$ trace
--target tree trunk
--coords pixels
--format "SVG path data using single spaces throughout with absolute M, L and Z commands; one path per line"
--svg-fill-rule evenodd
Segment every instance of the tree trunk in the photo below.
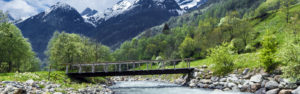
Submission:
M 11 61 L 7 63 L 9 63 L 8 73 L 9 72 L 13 71 L 12 70 L 12 62 Z

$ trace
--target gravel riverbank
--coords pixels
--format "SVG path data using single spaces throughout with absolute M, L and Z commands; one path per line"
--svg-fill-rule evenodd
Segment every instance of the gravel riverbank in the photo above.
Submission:
M 25 82 L 8 81 L 4 81 L 0 82 L 0 94 L 46 94 L 44 93 L 49 94 L 72 94 L 112 94 L 113 92 L 104 85 L 100 84 L 93 84 L 92 86 L 88 86 L 84 88 L 79 89 L 69 88 L 63 88 L 60 84 L 56 84 L 51 82 L 41 81 L 28 80 Z

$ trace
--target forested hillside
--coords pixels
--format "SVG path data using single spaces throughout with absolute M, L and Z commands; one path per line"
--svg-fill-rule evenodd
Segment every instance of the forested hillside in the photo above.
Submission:
M 158 58 L 163 59 L 194 58 L 201 61 L 194 63 L 196 66 L 205 61 L 214 71 L 216 75 L 224 75 L 231 72 L 236 69 L 245 68 L 263 68 L 267 72 L 273 72 L 274 70 L 281 69 L 285 77 L 300 79 L 300 74 L 297 70 L 300 66 L 299 62 L 300 50 L 299 36 L 300 26 L 300 7 L 299 0 L 212 0 L 208 0 L 208 2 L 197 10 L 188 13 L 178 17 L 174 17 L 160 26 L 155 27 L 147 30 L 142 34 L 131 40 L 124 42 L 119 49 L 113 51 L 108 47 L 101 44 L 85 36 L 71 33 L 59 32 L 55 32 L 48 44 L 46 53 L 48 58 L 48 66 L 52 66 L 57 70 L 63 70 L 62 64 L 85 63 L 90 63 L 110 61 L 145 60 L 153 60 Z M 9 72 L 16 71 L 32 71 L 37 70 L 38 61 L 32 51 L 31 46 L 16 27 L 4 20 L 1 20 L 1 36 L 5 36 L 0 41 L 1 45 L 0 52 L 1 71 Z
M 147 30 L 135 39 L 123 43 L 120 48 L 113 53 L 116 60 L 135 60 L 154 59 L 159 56 L 164 59 L 185 58 L 191 57 L 201 59 L 208 59 L 209 64 L 215 65 L 213 64 L 221 65 L 214 67 L 216 73 L 225 74 L 237 68 L 256 67 L 263 67 L 268 73 L 278 68 L 283 69 L 284 74 L 288 77 L 295 77 L 300 74 L 292 69 L 296 69 L 299 64 L 297 62 L 299 55 L 297 50 L 299 45 L 298 41 L 299 23 L 299 16 L 300 6 L 297 0 L 255 0 L 255 2 L 252 0 L 223 0 L 221 1 L 215 1 L 215 3 L 211 3 L 205 8 L 200 8 L 197 10 L 179 17 L 171 19 L 165 24 L 155 28 Z

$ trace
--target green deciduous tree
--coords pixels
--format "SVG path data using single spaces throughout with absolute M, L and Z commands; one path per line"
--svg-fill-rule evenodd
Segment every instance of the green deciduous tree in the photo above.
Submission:
M 11 23 L 7 22 L 7 21 L 4 14 L 0 12 L 0 58 L 1 72 L 5 72 L 22 71 L 20 72 L 27 71 L 35 71 L 39 69 L 39 60 L 35 57 L 35 53 L 32 50 L 31 45 L 23 36 L 21 32 L 16 26 Z M 7 65 L 4 64 L 6 63 Z
M 185 40 L 183 41 L 179 47 L 179 51 L 180 53 L 182 58 L 185 58 L 193 56 L 195 52 L 196 47 L 196 43 L 190 36 L 186 36 Z
M 64 32 L 60 33 L 59 32 L 55 32 L 52 37 L 48 44 L 48 47 L 46 53 L 51 64 L 51 66 L 52 66 L 56 67 L 54 68 L 60 70 L 64 69 L 64 65 L 63 67 L 62 64 L 66 64 L 83 63 L 91 63 L 105 61 L 109 61 L 113 60 L 109 48 L 105 46 L 95 42 L 92 42 L 89 38 L 75 34 L 69 34 Z

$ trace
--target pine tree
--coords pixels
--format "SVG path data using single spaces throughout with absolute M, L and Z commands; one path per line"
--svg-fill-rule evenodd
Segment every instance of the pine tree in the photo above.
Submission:
M 169 28 L 168 24 L 164 24 L 164 27 L 162 32 L 164 33 L 162 34 L 169 34 L 169 32 L 170 28 Z

